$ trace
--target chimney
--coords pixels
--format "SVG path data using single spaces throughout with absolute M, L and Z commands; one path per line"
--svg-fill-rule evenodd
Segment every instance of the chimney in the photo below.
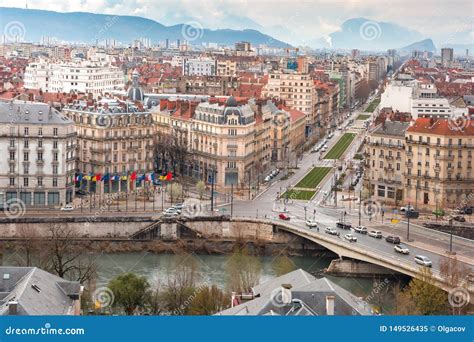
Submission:
M 17 315 L 18 313 L 18 302 L 16 301 L 10 301 L 8 304 L 8 314 L 11 315 Z
M 291 304 L 292 302 L 292 294 L 291 290 L 292 286 L 291 284 L 282 284 L 281 287 L 281 298 L 282 304 Z
M 335 296 L 329 295 L 327 296 L 326 297 L 326 312 L 328 316 L 333 316 L 334 314 L 334 306 Z

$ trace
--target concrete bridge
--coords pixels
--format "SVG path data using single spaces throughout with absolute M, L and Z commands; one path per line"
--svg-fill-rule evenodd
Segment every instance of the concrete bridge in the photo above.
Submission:
M 252 232 L 251 236 L 256 237 L 260 229 L 262 238 L 268 240 L 282 232 L 286 232 L 317 244 L 335 253 L 342 259 L 354 259 L 375 265 L 416 278 L 422 278 L 422 267 L 414 262 L 413 257 L 419 254 L 427 256 L 432 260 L 433 264 L 431 271 L 435 285 L 449 292 L 451 288 L 440 274 L 439 262 L 443 256 L 422 250 L 411 249 L 408 256 L 398 254 L 393 251 L 393 245 L 388 243 L 383 239 L 377 239 L 359 234 L 353 234 L 358 238 L 358 242 L 352 243 L 344 239 L 343 235 L 349 232 L 338 228 L 341 237 L 330 235 L 324 233 L 324 227 L 320 227 L 319 231 L 300 226 L 289 221 L 243 217 L 217 216 L 219 217 L 209 217 L 209 222 L 205 217 L 172 219 L 157 221 L 131 235 L 130 239 L 152 239 L 157 238 L 168 239 L 179 239 L 180 226 L 186 227 L 186 236 L 192 232 L 199 237 L 220 236 L 237 237 L 236 226 L 240 223 L 244 223 L 247 231 L 241 234 L 245 239 Z M 466 284 L 471 296 L 471 303 L 474 298 L 474 285 L 466 280 Z M 466 264 L 464 265 L 472 271 L 472 265 Z M 213 221 L 219 224 L 213 226 Z M 254 225 L 254 229 L 248 228 Z

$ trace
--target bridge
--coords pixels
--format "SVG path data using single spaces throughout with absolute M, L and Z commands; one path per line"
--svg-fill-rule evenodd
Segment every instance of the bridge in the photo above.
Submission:
M 203 237 L 218 236 L 222 231 L 217 231 L 218 227 L 235 223 L 244 222 L 248 224 L 254 224 L 257 229 L 263 229 L 262 235 L 275 235 L 282 231 L 286 232 L 317 244 L 336 254 L 342 259 L 354 259 L 376 265 L 415 278 L 422 278 L 422 267 L 413 261 L 413 255 L 420 254 L 428 256 L 433 262 L 432 275 L 435 285 L 449 292 L 451 288 L 442 275 L 439 268 L 440 255 L 432 254 L 410 247 L 410 256 L 393 253 L 393 245 L 388 243 L 383 239 L 377 239 L 360 234 L 355 234 L 358 239 L 358 243 L 352 243 L 344 239 L 343 235 L 349 231 L 337 228 L 341 237 L 325 234 L 323 230 L 310 229 L 297 222 L 286 221 L 263 218 L 219 216 L 200 217 L 182 217 L 174 219 L 163 219 L 155 222 L 131 235 L 129 239 L 143 239 L 147 240 L 159 238 L 166 239 L 178 239 L 183 232 L 188 237 Z M 474 287 L 472 283 L 466 282 L 467 288 L 471 295 L 471 300 L 474 299 Z M 471 265 L 463 263 L 468 269 L 472 269 Z M 216 222 L 216 229 L 212 227 L 212 222 Z

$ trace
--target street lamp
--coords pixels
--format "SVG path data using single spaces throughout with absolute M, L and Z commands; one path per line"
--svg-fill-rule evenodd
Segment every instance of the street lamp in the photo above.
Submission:
M 304 208 L 305 218 L 305 222 L 307 219 L 307 207 L 305 204 Z
M 410 230 L 409 231 L 410 227 L 410 214 L 408 211 L 406 215 L 407 217 L 407 240 L 409 243 L 410 239 L 410 234 L 409 236 Z M 410 204 L 409 202 L 407 207 L 408 209 L 410 208 Z
M 453 218 L 450 218 L 449 222 L 450 226 L 450 243 L 449 254 L 454 254 L 452 250 L 453 234 Z

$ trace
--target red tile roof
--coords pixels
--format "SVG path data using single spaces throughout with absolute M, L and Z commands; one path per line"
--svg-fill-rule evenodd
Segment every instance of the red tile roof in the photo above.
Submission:
M 458 120 L 454 121 L 450 119 L 442 119 L 418 118 L 411 127 L 409 127 L 407 131 L 411 133 L 420 133 L 437 135 L 454 136 L 474 136 L 474 121 L 467 118 L 459 118 Z

